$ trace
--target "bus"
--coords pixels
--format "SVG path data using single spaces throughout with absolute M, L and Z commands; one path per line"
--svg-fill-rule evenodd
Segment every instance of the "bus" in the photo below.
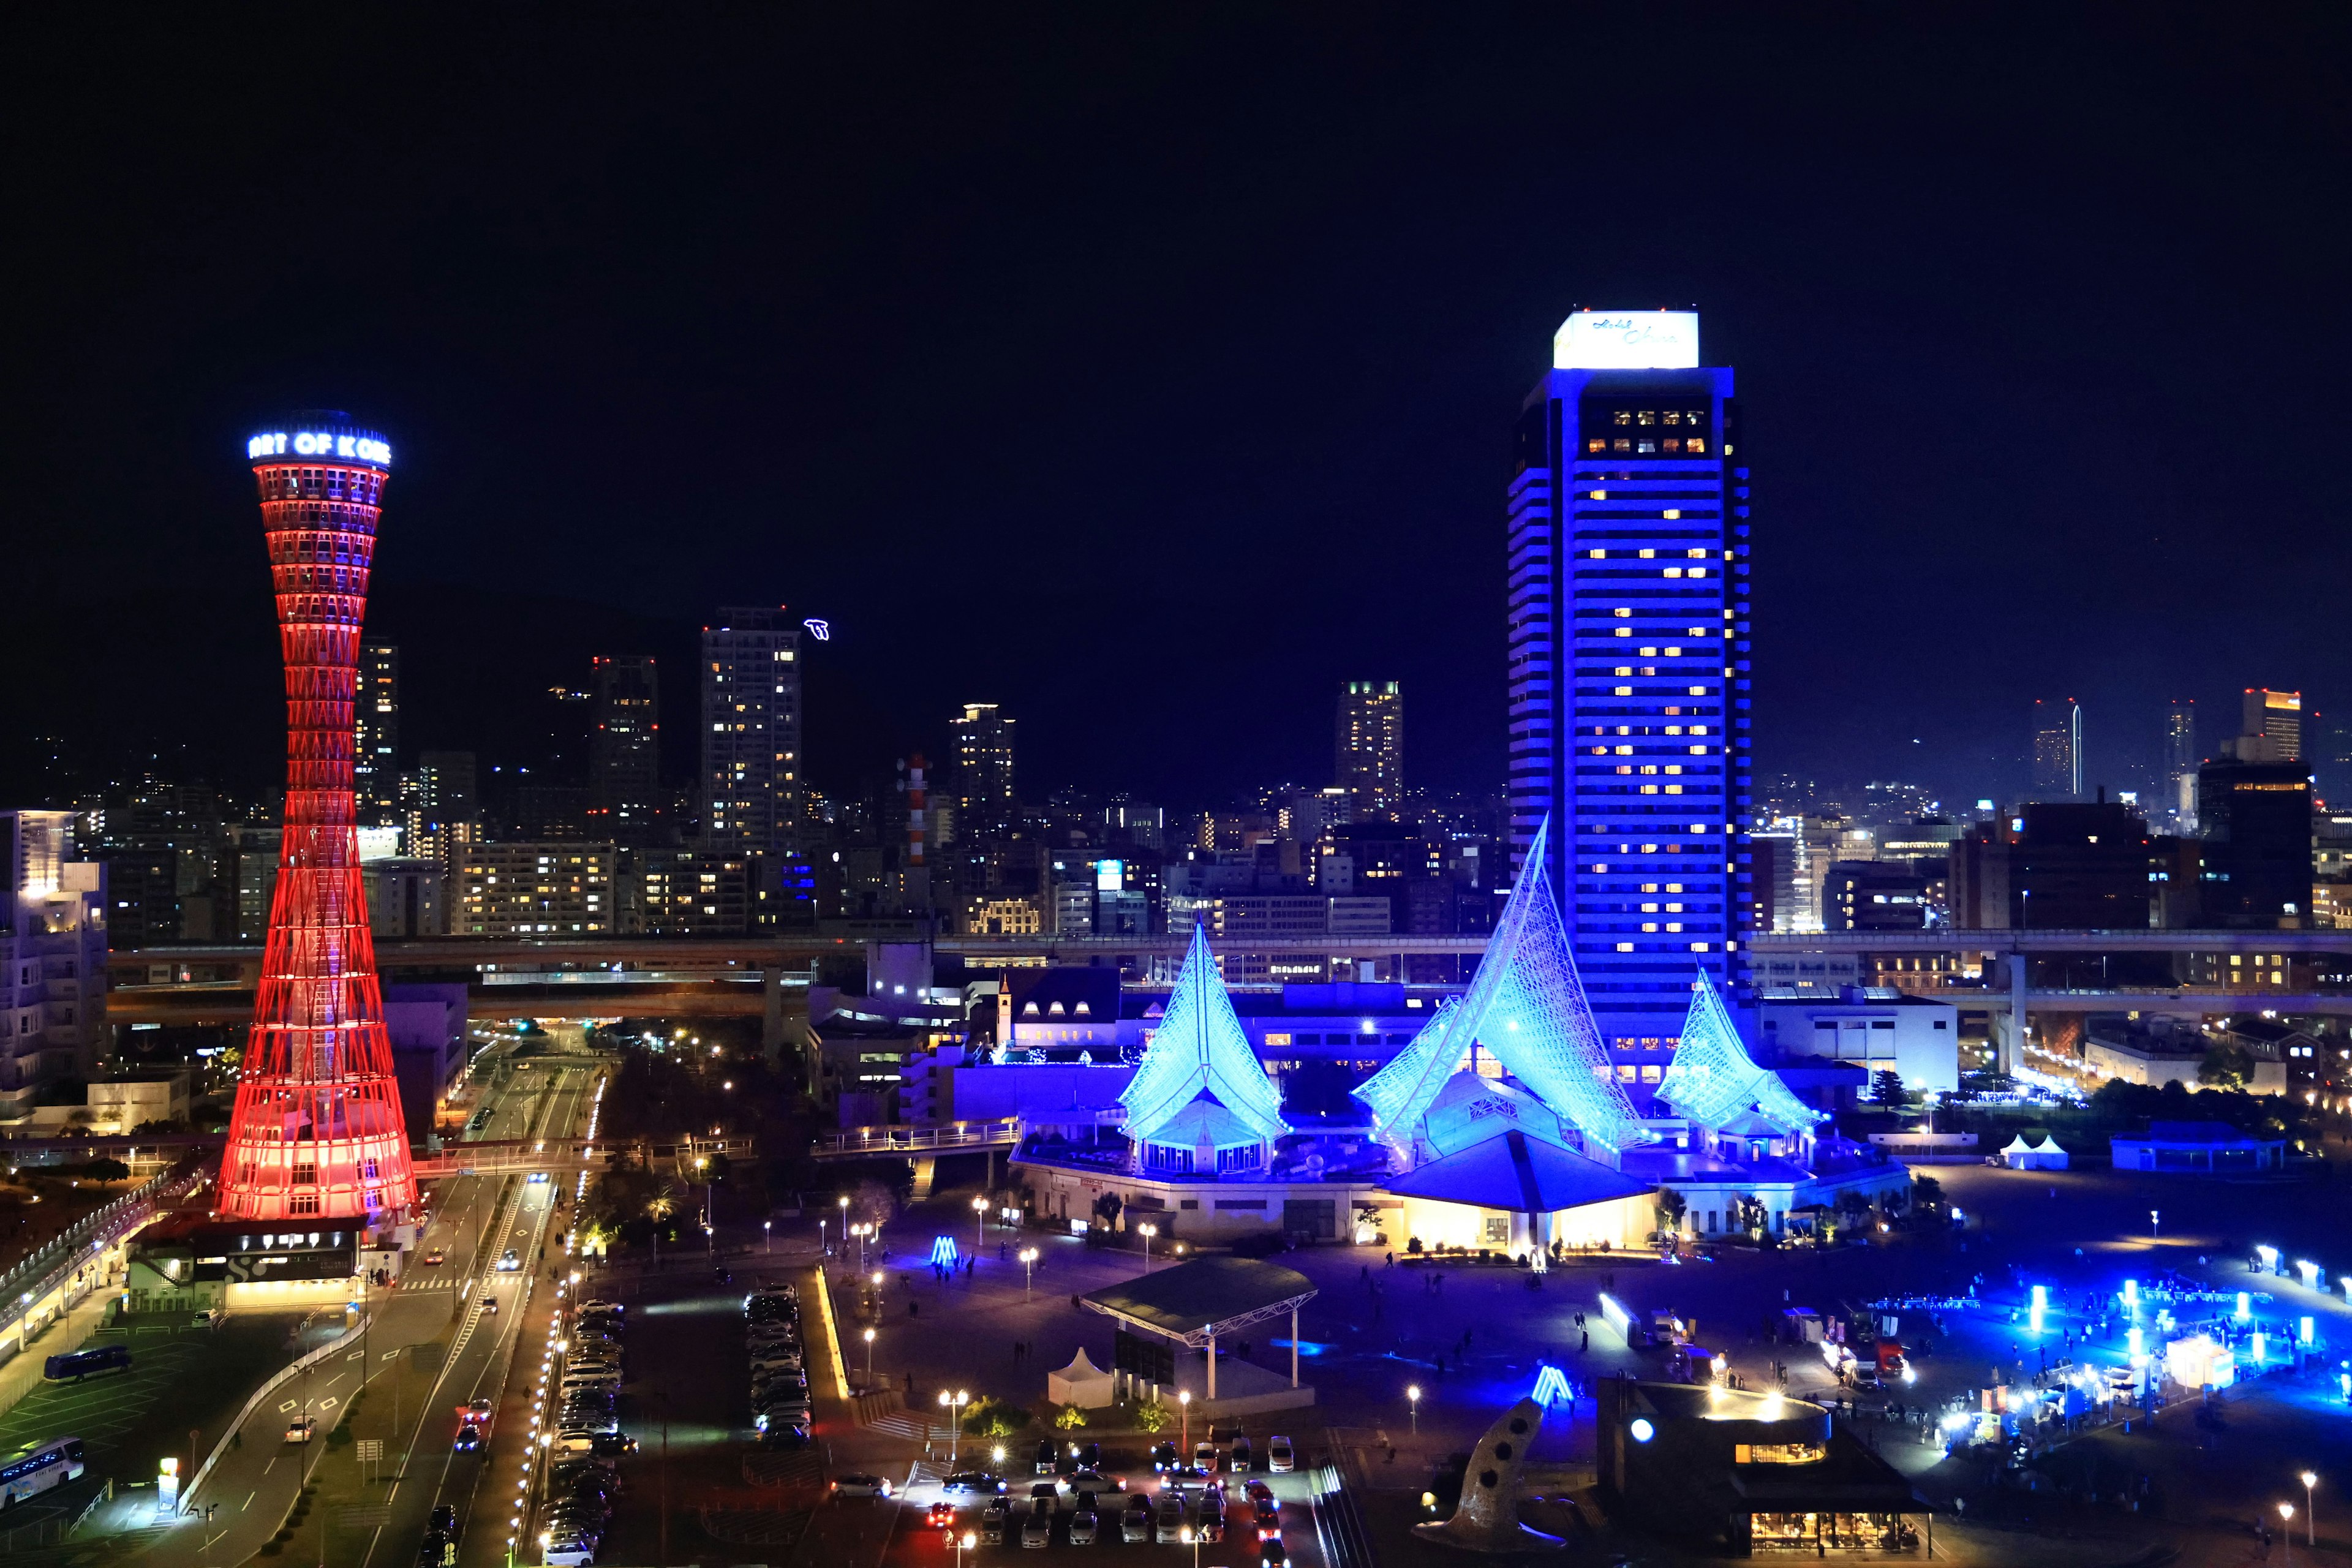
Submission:
M 50 1382 L 79 1381 L 89 1375 L 114 1371 L 129 1371 L 133 1363 L 130 1347 L 122 1344 L 110 1344 L 47 1357 L 45 1363 L 44 1378 Z
M 44 1444 L 30 1444 L 0 1460 L 0 1510 L 82 1476 L 84 1447 L 81 1438 L 67 1436 Z

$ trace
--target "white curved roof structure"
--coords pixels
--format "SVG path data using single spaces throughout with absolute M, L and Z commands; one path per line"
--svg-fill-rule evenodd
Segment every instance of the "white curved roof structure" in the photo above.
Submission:
M 1255 1136 L 1270 1142 L 1287 1130 L 1280 1116 L 1280 1097 L 1240 1025 L 1202 928 L 1196 925 L 1188 952 L 1164 1013 L 1136 1073 L 1119 1098 L 1127 1111 L 1126 1132 L 1138 1143 L 1152 1140 L 1202 1093 L 1207 1092 Z
M 1696 977 L 1693 994 L 1675 1055 L 1656 1091 L 1656 1098 L 1669 1103 L 1676 1113 L 1700 1124 L 1722 1130 L 1753 1112 L 1786 1135 L 1810 1128 L 1823 1118 L 1791 1092 L 1776 1074 L 1756 1065 L 1749 1057 L 1725 1006 L 1705 973 Z
M 1549 818 L 1538 827 L 1522 870 L 1466 995 L 1432 1018 L 1408 1047 L 1354 1092 L 1371 1110 L 1384 1136 L 1407 1139 L 1476 1041 L 1496 1058 L 1507 1072 L 1591 1144 L 1612 1152 L 1645 1142 L 1646 1135 L 1612 1070 L 1544 872 Z

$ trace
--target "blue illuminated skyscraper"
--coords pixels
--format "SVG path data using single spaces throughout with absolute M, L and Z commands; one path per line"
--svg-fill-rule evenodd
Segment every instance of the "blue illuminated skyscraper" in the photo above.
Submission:
M 1514 869 L 1549 814 L 1548 872 L 1616 1076 L 1643 1105 L 1671 1058 L 1696 968 L 1719 979 L 1736 1004 L 1747 996 L 1750 747 L 1748 488 L 1729 369 L 1700 366 L 1696 313 L 1577 311 L 1556 336 L 1553 370 L 1529 393 L 1517 430 L 1508 501 L 1509 794 Z

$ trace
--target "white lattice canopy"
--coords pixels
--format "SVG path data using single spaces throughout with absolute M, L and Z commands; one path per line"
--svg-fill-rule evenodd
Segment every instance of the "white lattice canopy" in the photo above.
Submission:
M 1371 1111 L 1383 1136 L 1399 1144 L 1409 1140 L 1450 1077 L 1466 1062 L 1475 1041 L 1598 1152 L 1612 1153 L 1645 1141 L 1648 1136 L 1615 1080 L 1544 870 L 1549 818 L 1538 829 L 1515 887 L 1466 995 L 1433 1016 L 1405 1049 L 1353 1092 Z
M 1199 1095 L 1207 1092 L 1257 1138 L 1270 1142 L 1286 1131 L 1280 1114 L 1280 1099 L 1238 1020 L 1202 928 L 1197 926 L 1161 1021 L 1134 1076 L 1119 1098 L 1127 1111 L 1126 1132 L 1137 1143 L 1155 1141 Z
M 1709 979 L 1702 973 L 1697 976 L 1678 1046 L 1655 1095 L 1679 1114 L 1700 1125 L 1724 1131 L 1750 1115 L 1759 1117 L 1784 1136 L 1811 1128 L 1822 1117 L 1791 1092 L 1777 1075 L 1756 1065 L 1748 1055 L 1726 1008 Z

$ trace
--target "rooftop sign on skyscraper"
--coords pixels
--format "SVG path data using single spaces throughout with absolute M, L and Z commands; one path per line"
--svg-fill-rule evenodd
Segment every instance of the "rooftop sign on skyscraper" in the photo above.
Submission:
M 1578 310 L 1565 321 L 1555 335 L 1555 369 L 1686 369 L 1699 366 L 1699 319 L 1696 311 L 1645 311 Z

